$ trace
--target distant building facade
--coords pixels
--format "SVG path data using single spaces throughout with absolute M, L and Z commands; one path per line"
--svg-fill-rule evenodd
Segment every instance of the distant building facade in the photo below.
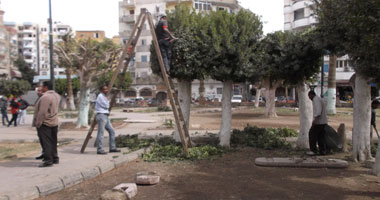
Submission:
M 75 39 L 77 40 L 81 40 L 92 39 L 100 41 L 104 40 L 105 36 L 105 32 L 100 30 L 96 30 L 92 31 L 76 31 L 75 34 Z
M 17 32 L 15 29 L 5 26 L 3 20 L 4 11 L 0 9 L 0 79 L 4 79 L 7 80 L 21 78 L 21 74 L 18 70 L 17 67 L 14 66 L 14 62 L 17 58 L 18 51 L 17 48 Z

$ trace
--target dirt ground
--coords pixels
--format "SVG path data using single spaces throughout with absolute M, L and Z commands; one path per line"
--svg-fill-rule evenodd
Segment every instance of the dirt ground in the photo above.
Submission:
M 380 199 L 380 178 L 369 174 L 369 169 L 365 168 L 359 164 L 351 162 L 349 153 L 334 154 L 327 157 L 348 160 L 350 164 L 348 168 L 342 169 L 279 168 L 259 167 L 254 164 L 255 158 L 260 157 L 287 157 L 289 153 L 276 150 L 265 150 L 250 148 L 244 148 L 224 155 L 215 159 L 192 162 L 163 162 L 153 163 L 145 162 L 140 159 L 113 170 L 96 178 L 40 199 L 41 200 L 77 200 L 98 199 L 102 193 L 121 183 L 134 182 L 135 174 L 142 171 L 157 171 L 161 176 L 160 184 L 153 186 L 138 186 L 138 193 L 134 200 L 168 199 L 199 200 L 239 199 L 243 200 L 254 199 L 332 199 L 336 200 L 345 199 L 359 200 L 366 199 Z M 232 127 L 241 129 L 249 123 L 261 127 L 286 127 L 299 129 L 298 113 L 291 110 L 279 112 L 279 117 L 275 119 L 268 119 L 264 118 L 261 110 L 247 109 L 237 109 L 233 113 Z M 216 130 L 220 128 L 221 113 L 211 110 L 197 110 L 191 113 L 191 121 L 192 129 L 211 130 Z M 352 115 L 346 114 L 340 114 L 329 118 L 329 123 L 336 129 L 340 123 L 345 123 L 348 130 L 352 129 Z
M 351 163 L 348 169 L 318 169 L 296 168 L 279 168 L 259 167 L 254 164 L 255 158 L 265 156 L 284 156 L 284 152 L 268 151 L 250 148 L 245 148 L 232 153 L 226 154 L 219 158 L 194 162 L 169 162 L 149 163 L 141 160 L 137 160 L 98 177 L 49 196 L 39 200 L 77 200 L 98 199 L 103 192 L 121 183 L 134 182 L 135 173 L 143 171 L 157 171 L 161 176 L 160 183 L 154 186 L 138 186 L 138 193 L 134 200 L 159 200 L 163 199 L 172 200 L 191 200 L 252 199 L 333 199 L 337 200 L 344 199 L 360 200 L 369 199 L 380 199 L 380 178 L 368 174 L 368 169 L 361 167 L 357 164 Z M 341 157 L 346 155 L 337 155 Z

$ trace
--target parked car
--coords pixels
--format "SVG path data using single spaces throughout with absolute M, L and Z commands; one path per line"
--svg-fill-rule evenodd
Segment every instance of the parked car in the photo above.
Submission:
M 242 95 L 233 95 L 231 102 L 234 103 L 241 103 L 242 101 Z

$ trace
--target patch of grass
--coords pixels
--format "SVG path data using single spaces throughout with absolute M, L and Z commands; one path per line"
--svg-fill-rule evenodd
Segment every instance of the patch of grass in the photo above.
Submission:
M 149 108 L 147 108 L 134 111 L 137 113 L 149 113 L 158 112 L 158 109 L 153 107 L 154 108 L 151 107 Z
M 41 148 L 39 143 L 2 143 L 0 146 L 0 160 L 2 160 L 10 158 L 15 158 L 19 157 L 16 155 L 24 154 L 33 151 L 40 150 Z
M 127 147 L 131 150 L 129 151 L 134 151 L 139 149 L 144 148 L 151 146 L 152 143 L 154 143 L 154 139 L 140 139 L 139 140 L 138 135 L 120 135 L 122 136 L 118 136 L 115 138 L 116 146 L 120 148 Z
M 168 112 L 172 111 L 170 107 L 168 106 L 158 106 L 157 109 L 158 112 Z
M 110 119 L 111 123 L 114 122 L 127 120 L 129 118 L 114 118 Z
M 291 144 L 285 140 L 285 138 L 281 136 L 276 134 L 276 132 L 282 132 L 280 131 L 274 131 L 273 129 L 259 128 L 256 126 L 252 126 L 248 125 L 248 126 L 243 129 L 245 130 L 240 130 L 234 129 L 231 136 L 231 146 L 237 147 L 238 146 L 244 146 L 260 148 L 269 150 L 276 149 L 289 149 L 291 148 Z M 284 130 L 283 133 L 281 134 L 285 134 Z M 288 134 L 287 131 L 286 134 Z
M 165 119 L 165 123 L 164 121 L 163 126 L 166 128 L 174 128 L 174 121 L 171 119 Z

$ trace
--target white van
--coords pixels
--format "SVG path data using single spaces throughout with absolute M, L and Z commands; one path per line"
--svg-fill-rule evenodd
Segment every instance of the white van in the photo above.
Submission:
M 241 103 L 242 101 L 242 95 L 233 95 L 232 98 L 231 102 L 234 103 Z

